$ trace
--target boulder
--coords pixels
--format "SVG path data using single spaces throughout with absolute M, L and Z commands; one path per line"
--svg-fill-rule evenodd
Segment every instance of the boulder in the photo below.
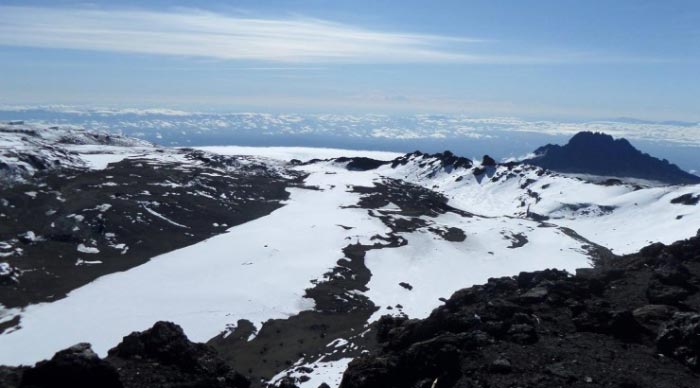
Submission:
M 101 359 L 91 348 L 90 344 L 80 343 L 55 354 L 51 360 L 39 362 L 32 368 L 25 371 L 21 380 L 20 387 L 51 387 L 92 388 L 96 387 L 111 388 L 123 388 L 118 371 L 109 363 Z

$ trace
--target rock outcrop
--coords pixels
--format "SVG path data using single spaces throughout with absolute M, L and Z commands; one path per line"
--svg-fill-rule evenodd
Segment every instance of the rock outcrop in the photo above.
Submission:
M 152 328 L 142 332 L 135 332 L 125 337 L 121 343 L 109 351 L 109 356 L 103 359 L 93 352 L 89 344 L 81 343 L 59 352 L 50 360 L 40 362 L 29 368 L 0 368 L 0 387 L 5 388 L 17 387 L 24 388 L 57 388 L 61 387 L 82 388 L 205 388 L 247 388 L 251 384 L 247 379 L 235 371 L 222 360 L 214 349 L 206 345 L 189 341 L 179 326 L 169 322 L 157 322 Z

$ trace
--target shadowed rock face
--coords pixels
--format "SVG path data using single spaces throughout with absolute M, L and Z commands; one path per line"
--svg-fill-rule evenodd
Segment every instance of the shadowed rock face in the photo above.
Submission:
M 693 184 L 700 183 L 700 177 L 686 172 L 665 160 L 655 158 L 636 149 L 625 139 L 615 139 L 611 136 L 602 133 L 580 132 L 570 139 L 569 143 L 563 146 L 549 144 L 535 150 L 536 157 L 526 160 L 526 163 L 561 172 L 646 179 L 673 184 Z
M 93 352 L 89 344 L 81 343 L 57 353 L 51 360 L 38 363 L 35 367 L 26 371 L 22 378 L 20 387 L 56 387 L 62 385 L 67 387 L 84 388 L 96 387 L 119 388 L 123 387 L 116 368 Z
M 594 268 L 580 269 L 574 277 L 562 271 L 548 270 L 489 280 L 486 284 L 460 290 L 424 320 L 384 317 L 377 323 L 376 332 L 381 350 L 353 361 L 344 376 L 341 388 L 397 387 L 572 387 L 690 387 L 698 385 L 700 368 L 700 236 L 668 246 L 660 244 L 652 245 L 633 255 L 601 259 Z
M 248 380 L 233 370 L 218 356 L 217 352 L 207 345 L 190 342 L 179 326 L 169 322 L 157 322 L 152 328 L 143 332 L 135 332 L 125 337 L 121 343 L 109 351 L 109 356 L 103 360 L 93 352 L 89 344 L 79 344 L 57 353 L 51 360 L 40 362 L 30 368 L 0 368 L 0 387 L 45 388 L 69 387 L 74 388 L 163 388 L 167 387 L 190 388 L 246 388 L 251 384 Z

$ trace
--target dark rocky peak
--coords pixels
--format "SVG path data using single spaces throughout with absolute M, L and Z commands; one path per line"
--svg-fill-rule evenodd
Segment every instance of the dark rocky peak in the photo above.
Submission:
M 435 166 L 437 164 L 446 169 L 469 168 L 473 166 L 473 162 L 467 158 L 455 155 L 450 151 L 446 150 L 445 152 L 432 154 L 416 151 L 397 158 L 392 161 L 392 169 L 400 165 L 405 165 L 412 160 L 420 159 L 419 166 L 431 165 Z
M 482 161 L 482 166 L 486 166 L 491 167 L 496 166 L 497 163 L 496 162 L 493 158 L 488 155 L 484 155 Z
M 601 150 L 607 149 L 618 152 L 622 151 L 629 152 L 633 152 L 637 151 L 628 140 L 624 139 L 625 138 L 616 139 L 611 135 L 605 133 L 584 131 L 576 134 L 568 141 L 568 146 L 572 148 L 581 148 L 584 150 L 592 148 L 592 147 Z
M 523 162 L 559 172 L 644 179 L 671 184 L 695 184 L 700 183 L 700 177 L 684 171 L 677 166 L 665 160 L 660 160 L 638 150 L 627 139 L 615 139 L 611 136 L 603 133 L 581 132 L 572 137 L 567 144 L 562 146 L 550 144 L 539 148 L 534 152 L 536 156 Z
M 135 332 L 123 338 L 121 343 L 109 351 L 109 356 L 125 359 L 154 359 L 163 363 L 176 365 L 188 369 L 195 369 L 198 365 L 197 361 L 200 356 L 207 354 L 207 348 L 199 344 L 193 344 L 186 337 L 181 327 L 172 323 L 160 321 L 156 323 L 153 327 L 143 332 Z
M 160 321 L 151 328 L 143 332 L 135 332 L 125 337 L 121 343 L 109 351 L 107 360 L 118 367 L 120 373 L 125 386 L 135 386 L 140 387 L 141 381 L 148 381 L 156 378 L 161 381 L 167 381 L 174 386 L 191 387 L 212 387 L 245 388 L 249 387 L 249 381 L 240 374 L 232 370 L 212 347 L 201 343 L 193 343 L 186 336 L 181 327 L 173 323 Z M 152 365 L 151 369 L 141 368 L 144 363 Z
M 470 159 L 463 157 L 455 155 L 449 151 L 443 151 L 445 152 L 432 155 L 431 156 L 441 161 L 444 167 L 461 168 L 468 168 L 472 167 L 473 163 Z
M 405 155 L 395 158 L 391 163 L 391 168 L 395 168 L 400 165 L 406 165 L 411 160 L 420 157 L 424 155 L 421 151 L 416 150 L 415 152 L 405 154 Z

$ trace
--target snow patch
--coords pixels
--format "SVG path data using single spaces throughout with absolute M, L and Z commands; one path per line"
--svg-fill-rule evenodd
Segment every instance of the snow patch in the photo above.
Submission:
M 99 249 L 94 247 L 89 247 L 81 243 L 81 244 L 78 245 L 77 250 L 78 252 L 90 254 L 96 254 L 100 253 Z
M 317 388 L 323 383 L 327 384 L 332 388 L 338 388 L 341 382 L 343 374 L 347 368 L 348 364 L 352 361 L 352 358 L 344 358 L 337 360 L 327 361 L 322 357 L 312 363 L 295 365 L 273 377 L 270 381 L 271 384 L 279 383 L 283 378 L 289 376 L 295 378 L 306 376 L 309 380 L 302 382 L 296 382 L 300 388 Z M 312 369 L 313 371 L 307 374 L 296 370 L 300 367 L 307 367 Z
M 90 261 L 81 259 L 77 259 L 76 263 L 74 264 L 77 266 L 85 265 L 89 265 L 102 264 L 103 262 L 99 260 Z

